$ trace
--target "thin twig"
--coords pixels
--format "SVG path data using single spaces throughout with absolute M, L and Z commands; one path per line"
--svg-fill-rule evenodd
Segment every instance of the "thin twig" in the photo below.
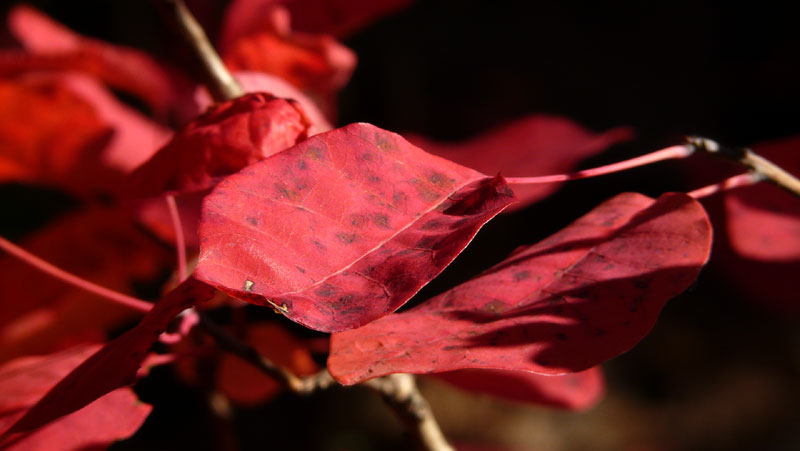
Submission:
M 237 98 L 244 93 L 241 87 L 224 65 L 202 28 L 185 5 L 182 0 L 161 0 L 168 7 L 181 35 L 193 51 L 197 60 L 201 63 L 204 74 L 205 82 L 213 98 L 217 101 L 223 101 Z
M 393 374 L 365 381 L 361 384 L 379 393 L 405 426 L 414 436 L 423 449 L 430 451 L 452 451 L 437 422 L 429 405 L 417 388 L 413 374 Z M 220 347 L 234 354 L 248 362 L 296 394 L 307 395 L 338 384 L 326 369 L 310 376 L 301 377 L 269 360 L 252 347 L 240 341 L 202 313 L 198 313 L 200 320 L 199 325 L 204 329 L 216 340 Z
M 106 299 L 129 308 L 146 313 L 153 307 L 152 303 L 133 297 L 118 292 L 101 286 L 63 270 L 21 248 L 0 236 L 0 248 L 15 257 L 43 272 L 68 284 Z
M 721 182 L 699 188 L 687 193 L 688 196 L 698 199 L 739 187 L 752 185 L 762 181 L 765 179 L 762 174 L 754 172 L 748 172 L 725 179 Z
M 717 142 L 707 138 L 697 137 L 687 137 L 687 143 L 698 150 L 734 161 L 748 168 L 765 179 L 793 194 L 800 197 L 800 180 L 777 165 L 747 148 L 733 148 L 722 146 Z
M 670 159 L 676 159 L 688 157 L 694 152 L 694 148 L 690 145 L 676 145 L 634 158 L 611 164 L 572 173 L 530 177 L 506 177 L 506 182 L 510 184 L 541 184 L 561 182 L 588 178 L 613 173 Z
M 384 400 L 392 409 L 408 430 L 412 432 L 422 449 L 433 451 L 453 451 L 454 449 L 447 441 L 436 420 L 429 404 L 419 391 L 414 376 L 410 374 L 397 373 L 365 381 L 362 385 L 371 388 L 380 394 Z

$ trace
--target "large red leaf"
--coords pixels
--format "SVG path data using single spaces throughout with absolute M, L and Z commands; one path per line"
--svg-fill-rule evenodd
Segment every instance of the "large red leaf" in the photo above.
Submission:
M 581 372 L 559 375 L 545 375 L 521 371 L 482 369 L 467 369 L 438 373 L 434 376 L 462 389 L 478 393 L 483 393 L 513 401 L 576 410 L 584 410 L 598 404 L 604 392 L 604 378 L 599 366 Z
M 109 329 L 118 328 L 141 314 L 43 274 L 38 270 L 7 255 L 0 256 L 0 362 L 25 354 L 52 352 L 74 342 L 90 337 L 102 340 Z M 136 284 L 151 283 L 159 278 L 174 265 L 174 256 L 135 225 L 121 209 L 96 208 L 74 213 L 58 220 L 20 243 L 26 250 L 63 269 L 105 287 L 131 295 Z
M 614 197 L 564 229 L 538 244 L 521 249 L 481 275 L 406 312 L 385 317 L 361 328 L 333 335 L 328 366 L 333 376 L 343 384 L 352 384 L 369 378 L 397 372 L 426 373 L 468 368 L 487 368 L 521 370 L 545 374 L 557 374 L 584 370 L 630 349 L 652 328 L 664 303 L 688 287 L 708 259 L 711 240 L 711 229 L 705 212 L 697 202 L 684 194 L 665 194 L 655 201 L 640 194 L 628 193 Z
M 33 70 L 49 70 L 78 71 L 90 74 L 117 88 L 138 96 L 144 100 L 159 114 L 166 112 L 175 101 L 178 92 L 173 75 L 144 52 L 135 49 L 118 46 L 81 36 L 52 20 L 43 14 L 28 6 L 18 6 L 13 8 L 8 17 L 8 25 L 11 32 L 30 54 L 25 55 L 6 52 L 0 60 L 0 72 L 5 74 Z
M 350 78 L 356 64 L 356 56 L 351 50 L 336 41 L 331 36 L 292 32 L 290 28 L 288 9 L 277 3 L 258 9 L 251 17 L 257 17 L 257 26 L 251 29 L 245 34 L 238 34 L 235 39 L 228 39 L 222 42 L 221 53 L 226 65 L 232 70 L 247 70 L 264 72 L 276 75 L 290 83 L 315 100 L 330 117 L 335 116 L 336 93 Z
M 141 403 L 131 389 L 123 388 L 111 392 L 82 409 L 31 433 L 6 435 L 0 442 L 0 448 L 7 450 L 31 451 L 61 449 L 68 450 L 105 448 L 115 441 L 129 437 L 139 428 L 151 411 L 151 406 Z M 68 349 L 56 354 L 21 358 L 7 363 L 0 367 L 0 434 L 4 433 L 32 405 L 63 377 L 100 347 L 95 345 L 83 345 Z
M 514 200 L 502 177 L 492 178 L 419 150 L 399 136 L 368 124 L 354 124 L 311 138 L 223 180 L 205 200 L 199 232 L 202 247 L 195 276 L 234 296 L 257 304 L 274 306 L 290 319 L 316 330 L 337 331 L 360 326 L 400 307 L 457 256 L 484 224 Z
M 148 354 L 149 348 L 166 328 L 171 320 L 185 309 L 197 303 L 210 299 L 213 295 L 213 289 L 202 283 L 190 278 L 168 294 L 149 311 L 138 325 L 111 342 L 90 357 L 62 379 L 20 419 L 8 430 L 14 432 L 22 432 L 40 427 L 60 417 L 82 408 L 102 396 L 120 387 L 133 383 L 139 368 Z
M 294 21 L 294 26 L 299 30 L 307 32 L 331 34 L 338 36 L 348 35 L 368 25 L 382 16 L 395 12 L 411 4 L 413 0 L 238 0 L 234 0 L 228 6 L 225 14 L 220 42 L 223 48 L 241 36 L 249 34 L 260 29 L 265 14 L 277 4 L 285 5 L 291 13 Z
M 153 196 L 168 191 L 188 192 L 208 189 L 221 177 L 231 174 L 255 162 L 287 148 L 306 138 L 310 122 L 299 105 L 294 100 L 277 98 L 265 93 L 251 93 L 233 100 L 213 105 L 210 109 L 177 132 L 169 143 L 162 148 L 150 159 L 132 173 L 129 181 L 132 192 L 142 196 Z
M 565 118 L 541 115 L 532 115 L 512 122 L 461 143 L 447 144 L 434 142 L 419 136 L 408 136 L 411 142 L 431 153 L 488 174 L 500 172 L 507 177 L 526 177 L 555 174 L 571 171 L 583 160 L 599 153 L 618 143 L 631 139 L 633 134 L 630 128 L 623 127 L 615 128 L 604 133 L 596 134 Z M 514 190 L 520 202 L 511 207 L 509 211 L 527 206 L 552 194 L 560 185 L 559 184 L 515 185 Z

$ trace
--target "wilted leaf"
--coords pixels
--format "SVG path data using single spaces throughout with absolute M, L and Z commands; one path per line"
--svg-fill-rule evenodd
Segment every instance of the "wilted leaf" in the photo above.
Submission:
M 140 314 L 57 280 L 10 256 L 2 255 L 0 259 L 0 322 L 0 362 L 25 354 L 52 352 L 74 342 L 89 338 L 104 339 L 107 331 L 139 316 Z M 174 256 L 137 228 L 126 214 L 118 209 L 104 209 L 98 208 L 72 214 L 54 222 L 22 243 L 22 247 L 58 267 L 108 288 L 132 295 L 135 284 L 152 282 L 161 276 L 174 265 Z
M 25 434 L 13 434 L 0 440 L 0 448 L 7 450 L 46 451 L 56 449 L 70 450 L 104 448 L 117 440 L 127 438 L 139 428 L 151 411 L 151 406 L 141 403 L 129 388 L 115 390 L 98 399 L 79 411 L 64 417 L 38 430 Z M 0 434 L 4 433 L 22 414 L 63 377 L 101 346 L 84 345 L 71 348 L 56 354 L 21 358 L 7 363 L 0 367 Z
M 249 167 L 221 182 L 205 200 L 200 227 L 201 252 L 195 276 L 236 297 L 259 305 L 271 305 L 296 322 L 316 330 L 337 331 L 362 325 L 398 308 L 449 264 L 471 240 L 482 225 L 513 201 L 513 195 L 500 177 L 492 178 L 421 151 L 397 135 L 367 124 L 355 124 L 310 138 L 296 146 Z
M 243 341 L 253 347 L 263 356 L 269 359 L 276 364 L 287 369 L 298 376 L 308 376 L 318 372 L 318 367 L 314 362 L 307 348 L 278 323 L 266 323 L 249 325 L 246 330 L 246 336 Z M 217 373 L 217 385 L 219 390 L 234 402 L 245 405 L 252 405 L 265 402 L 279 392 L 282 388 L 280 384 L 249 363 L 232 354 L 226 353 L 222 356 Z
M 564 229 L 538 244 L 520 249 L 481 275 L 406 312 L 387 316 L 358 329 L 332 335 L 328 367 L 334 377 L 344 385 L 395 372 L 426 373 L 471 368 L 523 370 L 544 374 L 557 374 L 584 370 L 630 349 L 652 328 L 664 303 L 688 287 L 708 259 L 711 240 L 711 229 L 704 211 L 696 201 L 683 194 L 665 194 L 655 201 L 643 195 L 628 193 L 614 197 Z
M 582 410 L 592 407 L 600 401 L 604 392 L 604 381 L 601 367 L 594 367 L 584 371 L 560 375 L 545 375 L 521 371 L 481 369 L 467 369 L 438 373 L 434 376 L 464 390 L 492 395 L 508 400 L 552 407 Z
M 245 92 L 250 93 L 262 92 L 270 94 L 276 97 L 295 100 L 301 105 L 303 111 L 310 121 L 308 136 L 312 136 L 322 132 L 328 131 L 333 128 L 314 101 L 302 93 L 298 89 L 279 77 L 270 74 L 259 72 L 237 71 L 232 73 Z M 196 115 L 205 110 L 214 103 L 205 88 L 199 87 L 195 93 Z
M 433 142 L 420 136 L 408 136 L 409 141 L 431 153 L 488 174 L 500 172 L 506 177 L 527 177 L 556 174 L 572 171 L 581 161 L 599 153 L 618 143 L 629 140 L 633 135 L 631 129 L 622 127 L 596 134 L 564 118 L 540 115 L 532 115 L 518 120 L 461 143 L 447 144 Z M 512 206 L 509 211 L 525 207 L 553 193 L 560 184 L 515 185 L 514 191 L 520 202 Z
M 295 101 L 277 98 L 265 93 L 251 93 L 230 101 L 213 105 L 208 111 L 185 126 L 173 136 L 172 140 L 133 173 L 129 181 L 131 191 L 142 196 L 154 196 L 167 191 L 187 192 L 204 190 L 213 186 L 218 178 L 231 174 L 253 163 L 285 149 L 306 138 L 309 123 L 300 106 Z
M 162 298 L 145 316 L 139 324 L 105 346 L 86 360 L 62 379 L 40 400 L 17 421 L 9 430 L 13 432 L 22 432 L 40 427 L 62 416 L 78 410 L 111 391 L 134 382 L 138 369 L 147 356 L 149 348 L 166 328 L 170 321 L 183 310 L 197 303 L 210 299 L 213 295 L 213 290 L 206 285 L 190 278 Z
M 143 99 L 160 115 L 166 112 L 174 102 L 178 92 L 174 77 L 158 63 L 145 53 L 135 49 L 118 46 L 81 36 L 64 27 L 33 8 L 26 6 L 15 6 L 8 15 L 8 25 L 12 34 L 29 54 L 7 51 L 0 58 L 0 74 L 12 74 L 36 70 L 78 71 L 92 75 L 114 87 L 131 93 Z
M 246 70 L 270 73 L 287 81 L 315 100 L 329 117 L 335 117 L 336 93 L 350 78 L 356 63 L 356 56 L 351 50 L 336 41 L 331 36 L 292 32 L 289 23 L 290 19 L 288 9 L 277 3 L 263 7 L 252 13 L 251 17 L 257 18 L 257 25 L 247 30 L 247 34 L 239 33 L 233 38 L 223 40 L 220 47 L 224 62 L 232 70 Z M 231 36 L 223 29 L 222 36 Z

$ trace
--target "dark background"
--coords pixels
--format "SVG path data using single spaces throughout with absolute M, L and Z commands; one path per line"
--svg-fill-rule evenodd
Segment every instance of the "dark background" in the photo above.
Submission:
M 680 1 L 662 2 L 586 2 L 556 1 L 494 2 L 428 0 L 379 21 L 344 41 L 359 57 L 358 69 L 340 97 L 340 124 L 363 120 L 397 132 L 411 131 L 442 140 L 460 140 L 530 113 L 560 114 L 596 131 L 627 124 L 637 131 L 637 139 L 584 163 L 588 168 L 677 143 L 685 134 L 699 134 L 737 146 L 798 134 L 800 114 L 800 3 Z M 767 309 L 756 299 L 743 299 L 712 263 L 689 292 L 669 302 L 653 332 L 634 350 L 606 364 L 609 390 L 606 400 L 591 412 L 577 414 L 553 411 L 463 395 L 443 385 L 427 382 L 423 388 L 452 440 L 517 449 L 730 449 L 800 449 L 800 336 L 797 318 Z M 157 407 L 137 436 L 114 449 L 281 449 L 403 449 L 408 446 L 397 424 L 377 399 L 359 389 L 335 390 L 309 399 L 285 395 L 264 408 L 239 410 L 230 423 L 210 416 L 204 396 L 183 387 L 168 371 L 160 370 L 136 387 L 144 399 Z M 593 180 L 573 182 L 545 201 L 491 222 L 462 256 L 418 296 L 417 301 L 436 294 L 492 265 L 518 245 L 536 242 L 620 191 L 638 191 L 650 195 L 695 188 L 686 160 Z M 165 26 L 151 1 L 39 1 L 29 2 L 80 33 L 140 48 L 181 66 L 191 67 L 179 43 Z M 199 18 L 214 35 L 224 2 L 194 2 Z M 16 197 L 37 201 L 36 195 L 26 191 Z

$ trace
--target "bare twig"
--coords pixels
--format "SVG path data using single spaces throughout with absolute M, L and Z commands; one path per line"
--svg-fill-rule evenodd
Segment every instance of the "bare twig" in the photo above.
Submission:
M 378 392 L 392 409 L 408 430 L 413 433 L 422 449 L 433 451 L 453 451 L 454 449 L 447 441 L 436 420 L 429 404 L 419 391 L 414 375 L 398 373 L 373 379 L 364 382 L 361 384 Z
M 765 179 L 793 194 L 800 197 L 800 180 L 777 165 L 747 148 L 733 148 L 725 147 L 714 141 L 706 138 L 698 137 L 687 137 L 688 144 L 699 150 L 731 160 L 735 161 L 749 169 Z
M 242 95 L 243 90 L 224 65 L 221 59 L 209 41 L 205 33 L 187 8 L 182 0 L 162 0 L 169 10 L 181 35 L 193 51 L 197 59 L 201 63 L 204 73 L 205 82 L 213 98 L 217 101 L 221 101 L 233 99 Z
M 428 403 L 417 388 L 413 374 L 393 374 L 365 381 L 361 384 L 379 393 L 405 426 L 414 436 L 423 449 L 430 451 L 452 451 L 439 426 Z M 211 335 L 221 347 L 245 360 L 295 393 L 305 395 L 329 388 L 337 383 L 326 369 L 310 376 L 300 377 L 263 356 L 255 349 L 237 339 L 203 314 L 199 313 L 199 325 Z

